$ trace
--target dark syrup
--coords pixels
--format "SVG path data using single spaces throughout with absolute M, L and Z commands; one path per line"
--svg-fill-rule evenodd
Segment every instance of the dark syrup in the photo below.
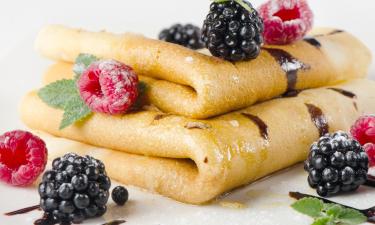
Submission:
M 22 214 L 24 214 L 35 210 L 39 210 L 40 209 L 40 205 L 38 205 L 40 204 L 24 208 L 10 212 L 4 214 L 4 215 L 9 216 L 17 215 Z
M 316 38 L 312 37 L 308 37 L 304 38 L 304 41 L 313 46 L 317 48 L 321 48 L 322 45 L 321 44 Z
M 301 94 L 302 90 L 291 90 L 286 92 L 281 96 L 284 97 L 288 98 L 293 97 L 297 97 L 299 94 L 300 92 Z
M 334 30 L 328 33 L 324 34 L 319 34 L 313 36 L 315 37 L 320 37 L 334 35 L 339 33 L 343 33 L 345 31 L 341 30 L 337 29 L 338 30 Z
M 356 98 L 356 94 L 353 93 L 349 91 L 343 89 L 335 88 L 327 88 L 329 89 L 337 92 L 347 97 L 352 98 Z
M 257 125 L 259 129 L 260 134 L 264 139 L 268 140 L 268 127 L 263 120 L 262 120 L 258 117 L 254 115 L 246 113 L 240 113 L 244 116 L 249 119 Z
M 289 192 L 289 196 L 293 198 L 298 200 L 306 197 L 310 197 L 319 199 L 326 203 L 331 203 L 340 205 L 346 208 L 348 208 L 360 211 L 362 213 L 368 218 L 368 220 L 367 222 L 375 224 L 375 206 L 367 209 L 359 209 L 345 205 L 339 203 L 323 198 L 306 194 L 305 194 L 298 192 Z
M 368 175 L 368 178 L 365 184 L 364 185 L 372 187 L 375 187 L 375 177 L 370 175 Z
M 314 123 L 319 132 L 319 135 L 322 136 L 328 133 L 329 132 L 329 128 L 327 120 L 322 111 L 320 108 L 314 105 L 305 103 L 309 113 L 310 113 L 311 119 Z
M 300 61 L 284 50 L 272 48 L 262 48 L 265 50 L 276 60 L 286 74 L 287 80 L 287 92 L 290 91 L 295 90 L 295 88 L 297 81 L 297 75 L 299 70 L 306 70 L 310 69 L 310 66 Z
M 126 222 L 125 220 L 116 220 L 112 221 L 102 224 L 103 225 L 118 225 L 122 224 Z

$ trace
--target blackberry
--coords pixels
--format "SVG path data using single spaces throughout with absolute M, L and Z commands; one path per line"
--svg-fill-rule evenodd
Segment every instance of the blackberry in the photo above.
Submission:
M 304 170 L 308 172 L 308 182 L 311 187 L 316 189 L 318 194 L 323 197 L 337 194 L 341 192 L 348 192 L 357 190 L 359 186 L 365 183 L 367 179 L 368 168 L 368 157 L 361 145 L 354 139 L 347 134 L 341 131 L 331 134 L 326 134 L 317 141 L 312 144 L 308 158 L 305 162 Z
M 200 28 L 191 24 L 184 25 L 180 24 L 175 24 L 169 28 L 165 29 L 162 30 L 159 35 L 159 40 L 160 40 L 181 45 L 194 50 L 204 48 L 204 44 L 201 40 L 201 32 Z
M 60 158 L 55 159 L 52 164 L 52 170 L 46 171 L 43 176 L 42 181 L 39 185 L 40 205 L 43 210 L 57 223 L 64 224 L 79 223 L 88 218 L 102 216 L 106 211 L 106 205 L 108 201 L 111 182 L 106 173 L 104 164 L 100 161 L 92 157 L 88 156 L 82 157 L 72 153 L 69 153 Z
M 127 202 L 129 194 L 128 193 L 127 189 L 121 186 L 116 186 L 112 191 L 112 195 L 111 195 L 114 202 L 119 205 L 123 205 Z
M 264 28 L 262 19 L 259 17 L 258 12 L 254 9 L 250 3 L 245 0 L 232 0 L 224 1 L 220 0 L 211 4 L 209 13 L 204 22 L 202 30 L 202 40 L 213 56 L 216 56 L 233 62 L 238 61 L 252 59 L 256 58 L 259 54 L 263 43 L 263 39 L 262 35 Z

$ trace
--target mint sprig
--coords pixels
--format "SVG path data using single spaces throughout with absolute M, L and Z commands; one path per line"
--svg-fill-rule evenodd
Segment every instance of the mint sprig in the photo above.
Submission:
M 83 120 L 90 116 L 93 113 L 81 98 L 78 91 L 77 87 L 76 82 L 87 68 L 90 65 L 94 62 L 99 60 L 96 56 L 88 54 L 80 54 L 76 59 L 75 63 L 73 67 L 73 71 L 75 75 L 74 79 L 65 79 L 54 82 L 45 86 L 38 91 L 38 95 L 42 100 L 44 102 L 51 107 L 60 109 L 64 111 L 63 118 L 60 124 L 59 129 L 63 129 L 75 123 Z
M 79 94 L 74 80 L 67 80 L 63 79 L 52 83 L 42 88 L 38 92 L 38 96 L 48 105 L 52 107 L 64 110 L 63 118 L 60 124 L 59 129 L 63 129 L 78 121 L 81 121 L 88 117 L 92 113 L 90 109 L 86 106 L 84 102 L 81 98 Z
M 367 217 L 357 210 L 346 208 L 338 204 L 326 203 L 319 199 L 310 197 L 306 197 L 308 198 L 303 198 L 299 200 L 292 204 L 292 208 L 301 213 L 309 216 L 315 219 L 312 225 L 355 225 L 363 223 L 367 221 Z
M 75 61 L 75 63 L 73 67 L 73 71 L 75 74 L 75 80 L 78 80 L 84 71 L 94 62 L 99 60 L 100 59 L 95 56 L 90 54 L 86 54 L 80 53 L 82 54 L 79 54 Z
M 249 6 L 248 3 L 247 3 L 243 0 L 233 0 L 244 8 L 251 13 L 252 13 L 254 9 L 251 9 L 253 8 Z M 212 0 L 217 3 L 221 3 L 230 1 L 232 0 Z

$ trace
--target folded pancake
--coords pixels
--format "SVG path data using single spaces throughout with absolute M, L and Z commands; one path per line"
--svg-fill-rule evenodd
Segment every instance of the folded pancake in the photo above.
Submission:
M 128 33 L 119 35 L 106 32 L 91 32 L 55 25 L 45 27 L 40 33 L 36 42 L 36 47 L 39 53 L 51 59 L 58 61 L 74 62 L 75 58 L 81 53 L 89 53 L 101 58 L 107 58 L 119 60 L 133 67 L 139 75 L 154 78 L 149 85 L 148 96 L 152 104 L 166 112 L 201 119 L 206 118 L 249 106 L 256 102 L 267 100 L 291 91 L 333 85 L 346 80 L 365 77 L 371 60 L 370 51 L 357 39 L 348 33 L 343 31 L 330 29 L 318 29 L 313 32 L 311 37 L 291 45 L 279 46 L 264 46 L 260 55 L 256 60 L 233 63 L 173 44 L 151 39 L 138 35 Z
M 335 87 L 306 90 L 293 97 L 278 98 L 237 111 L 206 120 L 198 120 L 163 113 L 151 109 L 119 116 L 111 116 L 100 114 L 94 114 L 85 121 L 66 128 L 62 130 L 58 130 L 63 111 L 49 107 L 37 95 L 35 91 L 30 93 L 23 99 L 20 109 L 22 119 L 28 127 L 62 137 L 105 148 L 82 147 L 74 142 L 53 139 L 49 148 L 52 154 L 61 154 L 72 151 L 80 153 L 92 154 L 105 162 L 111 177 L 124 183 L 142 187 L 183 202 L 199 204 L 206 202 L 220 194 L 292 165 L 305 159 L 308 153 L 310 144 L 323 134 L 340 130 L 348 130 L 353 122 L 363 113 L 375 113 L 375 82 L 367 80 L 355 80 Z

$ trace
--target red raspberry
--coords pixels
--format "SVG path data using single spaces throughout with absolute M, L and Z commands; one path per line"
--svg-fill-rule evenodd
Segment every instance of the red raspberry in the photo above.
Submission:
M 364 145 L 368 143 L 372 143 L 375 144 L 375 116 L 373 115 L 367 115 L 359 118 L 354 124 L 351 128 L 351 133 L 354 138 L 358 140 L 358 142 L 362 145 Z
M 301 40 L 312 27 L 313 25 L 313 14 L 306 1 L 304 0 L 271 0 L 260 6 L 258 11 L 264 22 L 264 30 L 263 34 L 265 43 L 270 44 L 282 45 L 291 43 L 295 41 Z
M 113 60 L 102 60 L 93 63 L 85 70 L 78 81 L 78 86 L 81 97 L 92 111 L 109 114 L 118 114 L 125 113 L 136 100 L 138 95 L 138 77 L 132 68 L 120 62 Z
M 369 165 L 370 167 L 374 167 L 375 165 L 375 144 L 371 143 L 367 143 L 364 147 L 365 150 L 368 156 L 369 160 Z
M 0 136 L 0 179 L 9 184 L 16 186 L 25 186 L 33 183 L 44 170 L 47 162 L 47 155 L 48 155 L 46 146 L 43 140 L 29 132 L 17 130 L 15 131 L 8 132 Z

